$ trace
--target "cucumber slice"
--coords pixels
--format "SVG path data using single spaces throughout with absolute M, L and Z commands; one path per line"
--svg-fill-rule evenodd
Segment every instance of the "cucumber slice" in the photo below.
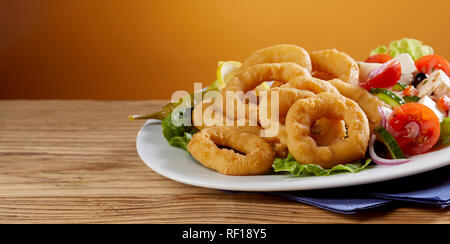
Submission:
M 411 103 L 418 102 L 420 99 L 420 97 L 416 96 L 404 96 L 403 98 L 406 103 Z
M 394 159 L 398 159 L 405 158 L 405 157 L 401 149 L 393 136 L 383 127 L 379 126 L 374 129 L 374 131 L 377 136 L 386 146 L 391 154 L 392 158 Z
M 394 107 L 403 105 L 405 103 L 404 99 L 398 96 L 394 93 L 386 89 L 382 88 L 372 88 L 370 91 L 371 93 L 375 95 L 380 99 L 389 105 Z

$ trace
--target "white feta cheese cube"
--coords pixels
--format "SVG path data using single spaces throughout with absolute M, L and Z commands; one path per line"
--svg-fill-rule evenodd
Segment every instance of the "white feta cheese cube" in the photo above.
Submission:
M 436 70 L 426 79 L 421 82 L 417 87 L 418 92 L 419 92 L 418 96 L 421 97 L 425 96 L 429 96 L 433 99 L 437 101 L 439 99 L 444 95 L 446 95 L 450 97 L 450 80 L 448 76 L 441 70 Z
M 399 81 L 400 82 L 404 84 L 409 85 L 412 83 L 413 79 L 413 74 L 418 71 L 417 70 L 414 61 L 410 55 L 406 53 L 403 53 L 394 58 L 393 60 L 397 60 L 400 62 L 401 66 L 401 77 Z
M 409 74 L 411 74 L 417 72 L 417 67 L 416 69 L 415 63 L 410 55 L 406 53 L 403 53 L 394 58 L 393 60 L 397 60 L 400 62 L 402 70 L 402 73 Z
M 424 96 L 424 97 L 420 99 L 418 103 L 422 104 L 430 108 L 436 114 L 440 121 L 444 120 L 446 118 L 446 114 L 440 110 L 435 102 L 428 96 Z

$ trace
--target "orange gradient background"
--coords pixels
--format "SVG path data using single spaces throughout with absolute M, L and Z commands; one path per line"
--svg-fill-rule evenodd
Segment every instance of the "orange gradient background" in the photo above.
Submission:
M 206 85 L 214 80 L 218 60 L 243 60 L 253 51 L 273 44 L 286 43 L 298 44 L 308 50 L 335 48 L 346 52 L 358 60 L 365 59 L 370 50 L 381 44 L 387 45 L 390 41 L 406 37 L 416 38 L 432 46 L 437 54 L 450 58 L 450 31 L 448 25 L 450 21 L 450 1 L 446 0 L 352 1 L 246 0 L 169 0 L 165 1 L 127 0 L 27 1 L 1 1 L 0 14 L 0 99 L 163 99 L 168 99 L 175 90 L 193 90 L 193 82 L 202 82 Z

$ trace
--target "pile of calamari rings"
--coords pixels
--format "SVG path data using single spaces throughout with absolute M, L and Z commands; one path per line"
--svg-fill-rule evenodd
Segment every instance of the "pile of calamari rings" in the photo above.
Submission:
M 188 150 L 195 159 L 205 166 L 226 175 L 255 175 L 269 173 L 275 157 L 286 157 L 289 153 L 299 162 L 305 164 L 316 164 L 328 169 L 338 164 L 353 162 L 364 157 L 367 149 L 372 129 L 379 124 L 382 119 L 378 112 L 378 106 L 390 107 L 358 85 L 359 77 L 359 66 L 349 55 L 334 49 L 309 52 L 297 45 L 283 44 L 269 47 L 254 52 L 243 63 L 221 92 L 224 99 L 228 91 L 245 93 L 253 90 L 264 82 L 273 81 L 271 88 L 265 95 L 266 103 L 247 102 L 244 97 L 233 97 L 231 102 L 215 106 L 213 99 L 203 101 L 195 107 L 192 114 L 194 126 L 201 131 L 193 135 L 188 145 Z M 263 109 L 268 112 L 268 118 L 279 116 L 268 123 L 260 120 L 258 115 L 256 121 L 251 120 L 251 113 L 261 114 Z M 278 107 L 275 114 L 271 114 L 271 91 L 277 91 Z M 261 131 L 276 123 L 278 131 L 277 135 L 261 136 Z M 245 105 L 245 116 L 240 117 L 235 108 L 237 104 Z M 221 124 L 205 122 L 205 113 L 216 122 L 221 120 Z

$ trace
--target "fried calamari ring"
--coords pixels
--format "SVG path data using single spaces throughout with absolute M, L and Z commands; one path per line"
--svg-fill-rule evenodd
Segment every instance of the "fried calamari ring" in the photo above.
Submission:
M 241 132 L 249 133 L 260 136 L 261 134 L 262 128 L 258 126 L 253 126 L 249 124 L 249 120 L 241 119 L 243 120 L 232 120 L 225 116 L 224 116 L 222 112 L 216 110 L 210 111 L 212 119 L 206 116 L 206 112 L 210 109 L 215 109 L 212 107 L 213 101 L 206 101 L 206 100 L 201 103 L 197 104 L 194 109 L 192 115 L 193 126 L 199 130 L 201 130 L 205 128 L 221 126 L 228 126 L 232 128 Z M 272 147 L 278 157 L 287 157 L 288 153 L 287 146 L 279 142 L 279 139 L 275 137 L 269 138 L 264 138 Z M 221 118 L 221 124 L 210 125 L 220 121 Z M 217 115 L 219 120 L 219 121 L 215 120 Z
M 321 71 L 313 71 L 312 74 L 313 77 L 323 80 L 328 80 L 336 78 L 335 76 L 329 73 Z
M 300 76 L 311 76 L 307 69 L 304 68 L 297 64 L 289 62 L 284 62 L 282 63 L 272 63 L 258 64 L 250 66 L 245 66 L 239 69 L 234 77 L 228 82 L 226 86 L 223 90 L 223 92 L 230 91 L 241 91 L 246 92 L 254 89 L 263 82 L 268 81 L 278 81 L 284 83 L 288 82 L 288 81 Z
M 289 44 L 279 44 L 281 45 L 276 45 L 262 49 L 253 52 L 249 58 L 247 58 L 243 64 L 243 66 L 249 66 L 257 64 L 267 63 L 271 63 L 290 62 L 295 63 L 305 68 L 311 73 L 312 68 L 311 61 L 310 57 L 307 51 L 300 47 L 295 45 Z
M 249 110 L 247 105 L 246 110 L 246 118 L 233 120 L 229 119 L 220 108 L 213 106 L 214 101 L 210 100 L 205 100 L 195 106 L 192 113 L 192 122 L 194 127 L 199 130 L 209 127 L 225 126 L 236 127 L 243 130 L 247 132 L 251 131 L 255 134 L 259 135 L 260 129 L 257 125 L 257 120 L 251 121 L 248 119 L 249 115 Z M 257 106 L 256 108 L 256 114 L 257 112 Z
M 369 124 L 371 131 L 376 127 L 379 126 L 382 120 L 382 116 L 379 114 L 378 109 L 379 106 L 390 108 L 392 107 L 390 106 L 373 95 L 365 89 L 357 85 L 353 85 L 342 81 L 338 79 L 335 79 L 327 81 L 330 83 L 335 87 L 336 87 L 340 94 L 357 102 L 358 104 L 365 113 L 369 121 Z
M 297 78 L 290 80 L 286 86 L 288 87 L 292 87 L 297 89 L 310 91 L 316 94 L 323 93 L 323 92 L 340 94 L 336 88 L 326 81 L 317 78 L 311 77 L 297 77 Z
M 288 113 L 286 120 L 286 125 L 288 133 L 288 145 L 289 151 L 298 162 L 306 164 L 317 164 L 325 168 L 330 168 L 338 164 L 352 162 L 364 157 L 368 145 L 370 134 L 367 117 L 358 105 L 353 101 L 341 95 L 328 93 L 322 93 L 314 97 L 298 100 L 291 108 Z M 315 121 L 324 117 L 339 120 L 344 120 L 348 128 L 347 133 L 348 136 L 334 144 L 327 146 L 319 146 L 311 136 L 311 127 Z
M 314 96 L 316 95 L 313 92 L 305 90 L 301 90 L 290 87 L 274 87 L 276 88 L 271 88 L 267 94 L 267 119 L 269 120 L 271 119 L 272 105 L 272 92 L 278 92 L 278 107 L 273 108 L 278 110 L 278 121 L 284 124 L 286 115 L 287 115 L 289 109 L 297 100 Z M 258 108 L 259 110 L 263 109 L 261 103 Z
M 268 142 L 256 135 L 240 131 L 233 128 L 225 127 L 211 127 L 203 129 L 192 137 L 188 145 L 188 150 L 195 159 L 205 166 L 226 175 L 254 175 L 266 173 L 271 169 L 275 154 Z M 219 147 L 219 146 L 229 147 L 234 150 Z
M 326 146 L 331 145 L 345 138 L 346 134 L 345 122 L 342 120 L 331 119 L 325 118 L 321 118 L 315 122 L 311 129 L 311 136 L 316 142 L 318 146 Z
M 280 86 L 284 85 L 286 84 L 278 81 L 274 81 L 274 83 L 273 81 L 270 87 L 271 88 L 282 87 Z
M 278 129 L 279 127 L 278 135 L 274 137 L 265 138 L 272 145 L 277 156 L 284 157 L 288 156 L 287 139 L 287 132 L 285 124 L 286 116 L 290 108 L 297 100 L 315 96 L 313 92 L 305 90 L 300 90 L 289 87 L 282 87 L 278 88 L 272 88 L 271 91 L 279 91 L 278 122 L 279 120 Z M 316 121 L 311 130 L 315 132 L 312 136 L 319 146 L 323 146 L 330 145 L 344 138 L 346 135 L 345 121 L 341 120 L 323 118 Z M 321 90 L 317 89 L 312 90 L 318 93 L 327 91 L 329 90 L 338 94 L 338 91 L 333 87 Z M 268 120 L 270 120 L 271 116 L 271 105 L 270 101 L 267 105 Z M 267 128 L 264 123 L 259 122 L 263 128 Z M 272 100 L 269 92 L 268 97 L 268 101 Z M 321 81 L 327 84 L 327 88 L 331 85 L 325 81 Z
M 345 123 L 341 120 L 334 120 L 325 118 L 321 118 L 311 129 L 316 132 L 313 136 L 318 145 L 330 145 L 342 139 L 346 134 Z M 299 77 L 290 81 L 285 85 L 281 88 L 286 88 L 291 87 L 305 91 L 313 92 L 315 94 L 323 93 L 325 92 L 339 94 L 338 90 L 328 82 L 320 79 L 307 77 Z M 280 120 L 283 124 L 280 127 L 280 142 L 286 144 L 287 142 L 287 136 L 286 129 L 284 125 L 284 121 L 285 117 L 280 116 Z M 292 104 L 294 103 L 289 103 L 289 108 Z
M 192 115 L 191 117 L 192 121 L 192 125 L 197 129 L 200 130 L 204 128 L 206 123 L 204 115 L 207 110 L 211 108 L 209 107 L 214 103 L 211 101 L 207 101 L 205 100 L 200 103 L 197 104 L 192 111 Z M 214 118 L 216 115 L 215 111 L 213 114 Z M 222 115 L 219 112 L 218 116 Z
M 288 157 L 287 138 L 287 134 L 285 124 L 285 119 L 288 112 L 290 108 L 297 100 L 310 97 L 316 95 L 309 91 L 299 90 L 294 88 L 284 87 L 277 87 L 271 89 L 267 95 L 267 117 L 267 121 L 262 121 L 261 116 L 259 121 L 263 129 L 264 128 L 269 128 L 272 122 L 277 123 L 278 131 L 277 135 L 273 137 L 264 138 L 273 146 L 274 150 L 279 157 Z M 276 120 L 272 120 L 272 92 L 278 92 L 278 106 L 273 109 L 277 109 L 278 117 Z M 263 109 L 260 103 L 259 110 Z M 260 117 L 263 112 L 259 112 Z
M 318 78 L 322 78 L 327 77 L 323 73 L 327 73 L 346 82 L 351 84 L 358 85 L 359 81 L 359 67 L 357 63 L 348 55 L 335 49 L 327 49 L 329 50 L 315 51 L 311 52 L 310 55 L 312 63 L 313 71 L 314 72 L 322 73 Z
M 238 106 L 245 106 L 244 93 L 245 93 L 254 89 L 263 82 L 268 81 L 278 81 L 284 83 L 288 82 L 288 81 L 300 76 L 304 76 L 311 77 L 309 72 L 304 68 L 294 63 L 287 62 L 283 63 L 259 64 L 243 67 L 237 71 L 236 75 L 231 79 L 222 91 L 222 95 L 225 101 L 223 104 L 223 111 L 235 111 L 234 118 L 242 119 L 239 117 L 235 108 Z M 227 95 L 228 92 L 241 92 L 241 96 L 233 97 L 234 102 L 229 101 Z M 255 93 L 254 97 L 256 97 Z

